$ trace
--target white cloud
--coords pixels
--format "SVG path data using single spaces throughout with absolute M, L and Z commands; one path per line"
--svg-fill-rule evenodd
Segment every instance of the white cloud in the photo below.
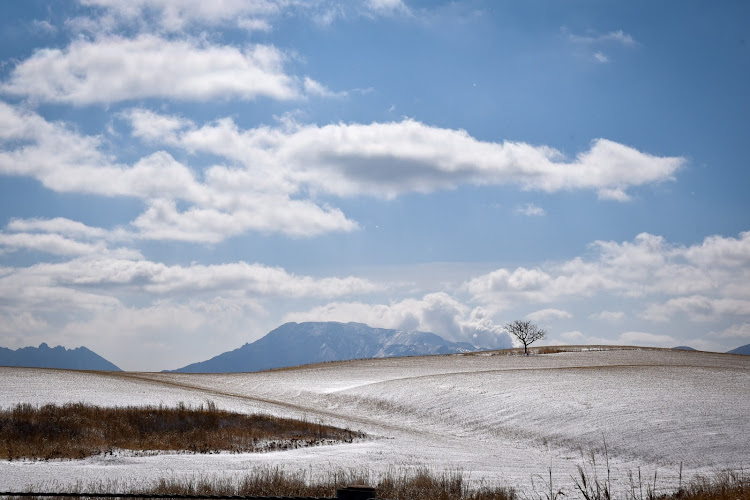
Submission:
M 89 315 L 76 318 L 54 332 L 55 341 L 71 345 L 85 345 L 126 370 L 174 369 L 234 348 L 256 336 L 258 327 L 257 318 L 264 313 L 253 301 L 226 300 L 219 298 L 211 301 L 190 301 L 185 303 L 163 300 L 141 307 L 120 306 L 95 312 Z M 111 335 L 114 330 L 118 335 Z
M 79 242 L 56 234 L 37 234 L 21 233 L 9 234 L 0 232 L 0 248 L 12 251 L 24 250 L 33 251 L 39 251 L 52 254 L 68 256 L 83 255 L 88 255 L 101 252 L 104 248 L 104 244 L 91 244 Z
M 122 247 L 110 249 L 109 242 L 126 238 L 126 233 L 121 230 L 110 231 L 85 225 L 79 222 L 64 218 L 53 219 L 12 219 L 7 226 L 5 231 L 0 231 L 0 253 L 23 251 L 33 251 L 62 256 L 80 256 L 103 255 L 116 258 L 126 258 L 137 259 L 142 257 L 138 250 Z
M 552 308 L 548 308 L 546 309 L 542 309 L 526 315 L 526 318 L 532 321 L 537 322 L 543 322 L 551 320 L 560 319 L 569 319 L 573 317 L 569 312 L 563 310 Z
M 544 209 L 532 203 L 528 203 L 524 205 L 517 207 L 514 211 L 516 214 L 528 216 L 545 216 L 546 214 Z
M 9 231 L 20 232 L 31 232 L 54 233 L 69 236 L 101 239 L 110 237 L 111 232 L 104 229 L 86 225 L 80 222 L 65 218 L 57 217 L 58 218 L 46 219 L 35 218 L 31 219 L 13 219 L 8 223 L 7 228 Z
M 5 339 L 19 337 L 19 341 L 22 334 L 39 333 L 46 331 L 50 328 L 50 324 L 46 321 L 36 317 L 32 314 L 26 311 L 4 314 L 0 314 L 0 332 L 3 336 L 4 340 L 2 347 L 25 347 L 27 344 L 6 343 Z
M 294 237 L 310 237 L 329 232 L 352 231 L 357 229 L 358 225 L 349 219 L 337 208 L 321 207 L 310 201 L 292 199 L 284 195 L 267 195 L 255 193 L 247 193 L 247 199 L 228 210 L 212 207 L 193 207 L 180 211 L 173 200 L 155 200 L 150 202 L 147 210 L 136 218 L 132 224 L 137 229 L 141 238 L 166 241 L 167 240 L 203 243 L 217 243 L 229 237 L 252 231 L 271 233 L 279 232 Z
M 591 314 L 588 318 L 599 320 L 611 322 L 618 321 L 625 317 L 625 313 L 621 311 L 602 311 L 595 314 Z
M 680 157 L 655 157 L 604 139 L 594 141 L 589 151 L 580 154 L 572 161 L 567 161 L 560 152 L 549 147 L 507 142 L 499 143 L 477 141 L 465 131 L 437 128 L 408 119 L 398 122 L 359 124 L 302 125 L 287 121 L 282 128 L 261 127 L 242 131 L 228 118 L 197 128 L 185 128 L 177 140 L 186 150 L 209 152 L 239 162 L 267 167 L 295 186 L 306 185 L 317 191 L 343 196 L 367 195 L 390 198 L 409 192 L 429 192 L 441 189 L 451 189 L 463 184 L 486 185 L 518 184 L 524 189 L 552 192 L 562 190 L 595 189 L 601 198 L 626 200 L 626 188 L 673 179 L 674 174 L 685 162 Z M 172 129 L 160 135 L 156 130 L 144 139 L 176 144 Z M 136 123 L 137 134 L 143 135 L 146 127 Z
M 523 267 L 512 269 L 501 268 L 466 282 L 464 287 L 477 301 L 510 307 L 515 304 L 564 302 L 595 296 L 610 296 L 646 300 L 642 317 L 651 320 L 666 320 L 676 314 L 686 314 L 693 319 L 711 320 L 725 315 L 742 316 L 750 315 L 750 293 L 746 285 L 750 280 L 749 257 L 742 252 L 750 239 L 750 233 L 744 232 L 739 238 L 709 237 L 701 243 L 689 247 L 669 245 L 663 238 L 645 233 L 637 236 L 634 241 L 621 243 L 598 241 L 591 246 L 595 253 L 587 259 L 577 258 L 561 263 L 549 263 L 530 269 Z M 619 319 L 620 313 L 600 313 L 599 319 Z
M 57 28 L 48 21 L 46 20 L 33 20 L 32 23 L 32 30 L 38 33 L 48 35 L 57 33 Z
M 161 150 L 139 160 L 132 166 L 117 164 L 109 157 L 100 152 L 101 138 L 94 136 L 83 136 L 60 123 L 50 123 L 35 113 L 21 110 L 0 102 L 0 144 L 6 148 L 0 151 L 0 173 L 34 177 L 54 191 L 91 193 L 107 196 L 129 196 L 144 200 L 148 208 L 132 223 L 132 237 L 213 243 L 247 231 L 263 231 L 306 237 L 328 232 L 356 230 L 358 226 L 335 207 L 321 206 L 310 200 L 292 198 L 299 188 L 271 168 L 233 169 L 220 166 L 211 167 L 204 172 L 204 182 L 200 182 L 192 170 Z M 124 114 L 134 125 L 134 133 L 145 139 L 157 135 L 167 141 L 176 140 L 178 130 L 190 125 L 186 120 L 166 117 L 141 110 L 132 110 Z M 187 202 L 187 207 L 178 210 L 177 201 Z
M 345 97 L 349 94 L 345 91 L 334 92 L 329 89 L 322 84 L 306 76 L 303 81 L 303 86 L 305 94 L 312 96 L 325 97 Z
M 607 63 L 609 62 L 609 58 L 603 53 L 599 51 L 598 51 L 594 53 L 593 57 L 600 63 Z
M 78 258 L 58 263 L 39 263 L 29 267 L 13 269 L 0 278 L 0 284 L 5 292 L 4 299 L 13 301 L 13 287 L 23 290 L 30 286 L 37 289 L 46 288 L 52 290 L 71 289 L 83 289 L 93 292 L 95 286 L 103 296 L 116 296 L 115 291 L 124 287 L 147 294 L 161 295 L 177 293 L 185 294 L 206 292 L 239 293 L 246 296 L 322 297 L 329 298 L 370 293 L 379 290 L 380 286 L 370 281 L 352 276 L 341 278 L 334 277 L 316 278 L 291 274 L 280 268 L 242 262 L 211 265 L 193 264 L 189 266 L 169 265 L 150 261 L 103 256 Z
M 62 123 L 49 123 L 38 114 L 0 103 L 0 173 L 34 177 L 52 190 L 141 198 L 146 204 L 146 210 L 132 224 L 141 237 L 170 240 L 216 242 L 251 230 L 307 237 L 334 231 L 353 231 L 359 227 L 338 208 L 313 201 L 319 192 L 339 196 L 370 196 L 392 198 L 405 193 L 453 189 L 465 184 L 482 185 L 518 184 L 524 189 L 551 191 L 592 188 L 600 193 L 616 192 L 627 198 L 626 188 L 670 179 L 685 160 L 678 158 L 657 158 L 609 141 L 599 140 L 572 162 L 566 162 L 560 153 L 548 147 L 536 147 L 521 143 L 493 143 L 477 141 L 464 131 L 437 128 L 410 120 L 386 123 L 361 124 L 301 125 L 287 118 L 277 127 L 260 127 L 241 131 L 229 117 L 198 127 L 186 118 L 162 115 L 143 109 L 132 109 L 119 114 L 133 125 L 133 135 L 158 148 L 160 144 L 182 148 L 189 153 L 206 152 L 225 158 L 230 165 L 214 165 L 202 170 L 202 176 L 164 151 L 156 151 L 130 165 L 119 164 L 102 152 L 102 139 L 97 136 L 83 136 Z
M 588 335 L 576 330 L 567 332 L 560 334 L 560 338 L 567 342 L 584 345 L 615 345 L 632 346 L 655 347 L 674 347 L 680 342 L 672 336 L 639 331 L 629 331 L 621 333 L 613 337 L 600 337 Z
M 82 4 L 102 8 L 121 23 L 143 23 L 145 19 L 154 18 L 159 28 L 169 31 L 180 31 L 193 24 L 214 26 L 231 23 L 249 31 L 268 30 L 268 18 L 277 14 L 284 8 L 294 3 L 288 0 L 225 0 L 217 1 L 191 0 L 130 0 L 126 2 L 114 0 L 80 0 Z
M 746 298 L 709 297 L 704 295 L 690 295 L 671 299 L 665 302 L 651 305 L 643 314 L 644 318 L 655 321 L 667 321 L 673 316 L 681 313 L 686 314 L 694 321 L 712 321 L 727 315 L 750 316 L 750 300 Z
M 411 14 L 410 10 L 402 0 L 366 0 L 365 6 L 374 13 L 381 14 L 379 15 Z
M 560 334 L 560 337 L 568 341 L 574 342 L 575 341 L 579 341 L 583 340 L 585 336 L 582 332 L 575 330 L 577 331 L 570 331 Z
M 581 35 L 570 33 L 566 28 L 562 28 L 562 33 L 568 40 L 586 53 L 586 57 L 590 57 L 592 61 L 595 61 L 600 64 L 606 64 L 610 62 L 610 57 L 604 51 L 609 52 L 616 47 L 627 48 L 632 48 L 639 45 L 637 41 L 629 34 L 621 30 L 613 31 L 606 33 L 601 33 L 590 31 L 585 35 Z
M 671 347 L 676 345 L 678 341 L 675 338 L 668 335 L 656 334 L 645 332 L 632 331 L 628 332 L 624 332 L 618 337 L 617 342 L 628 345 L 639 345 L 650 346 Z
M 630 34 L 626 33 L 622 30 L 612 31 L 604 34 L 598 33 L 592 33 L 585 35 L 577 35 L 569 32 L 563 27 L 563 33 L 566 34 L 569 40 L 575 43 L 590 45 L 600 45 L 606 43 L 613 43 L 628 47 L 632 47 L 638 45 L 636 41 Z
M 729 338 L 746 339 L 750 339 L 750 323 L 744 323 L 740 324 L 735 324 L 719 332 L 712 333 L 712 335 L 721 338 Z
M 481 307 L 470 308 L 444 292 L 439 292 L 426 295 L 421 299 L 407 299 L 389 304 L 369 304 L 357 302 L 332 303 L 318 307 L 306 312 L 293 313 L 286 316 L 285 321 L 321 321 L 360 322 L 376 327 L 406 330 L 416 330 L 432 332 L 452 341 L 461 341 L 484 347 L 499 348 L 512 347 L 512 342 L 502 326 L 496 325 Z
M 191 121 L 180 117 L 161 115 L 146 109 L 140 108 L 132 108 L 119 114 L 120 117 L 128 120 L 132 128 L 132 135 L 148 142 L 155 138 L 159 138 L 160 142 L 168 144 L 173 144 L 178 142 L 178 137 L 177 133 L 183 129 L 193 126 Z
M 75 40 L 65 49 L 41 49 L 15 67 L 0 88 L 3 92 L 42 101 L 78 104 L 106 103 L 145 98 L 165 98 L 182 100 L 237 99 L 254 99 L 258 97 L 286 100 L 302 97 L 299 80 L 286 74 L 283 67 L 285 55 L 273 46 L 258 45 L 241 48 L 215 45 L 194 39 L 173 40 L 147 34 L 142 34 L 132 39 L 115 36 L 102 37 L 93 41 Z

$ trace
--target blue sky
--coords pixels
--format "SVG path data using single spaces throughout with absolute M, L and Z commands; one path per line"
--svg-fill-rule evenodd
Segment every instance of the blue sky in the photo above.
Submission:
M 552 344 L 631 344 L 725 351 L 750 342 L 750 172 L 746 158 L 750 109 L 750 8 L 745 2 L 551 2 L 361 0 L 149 1 L 81 0 L 77 2 L 3 2 L 0 12 L 0 345 L 13 348 L 42 343 L 89 347 L 126 370 L 174 369 L 255 340 L 283 322 L 311 320 L 360 321 L 373 326 L 433 331 L 447 338 L 494 348 L 511 345 L 502 325 L 526 317 L 546 328 Z

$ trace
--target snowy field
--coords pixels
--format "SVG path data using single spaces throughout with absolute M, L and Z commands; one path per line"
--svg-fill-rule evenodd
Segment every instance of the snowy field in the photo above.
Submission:
M 79 460 L 40 462 L 0 460 L 0 490 L 23 490 L 33 486 L 54 489 L 100 482 L 122 485 L 171 478 L 241 477 L 249 469 L 271 465 L 320 477 L 342 470 L 370 470 L 370 475 L 421 467 L 437 472 L 462 470 L 467 480 L 541 490 L 551 468 L 555 486 L 570 490 L 577 465 L 592 468 L 590 453 L 595 453 L 599 477 L 607 476 L 603 463 L 605 441 L 615 490 L 630 489 L 629 473 L 657 480 L 658 489 L 676 488 L 681 464 L 684 481 L 695 475 L 750 467 L 750 356 L 644 349 L 608 349 L 529 356 L 481 353 L 461 355 L 365 360 L 333 363 L 261 373 L 205 375 L 154 373 L 99 373 L 0 367 L 0 405 L 82 402 L 110 406 L 215 402 L 219 408 L 304 418 L 364 431 L 372 438 L 356 443 L 260 454 L 212 455 L 162 454 L 139 456 L 128 452 Z

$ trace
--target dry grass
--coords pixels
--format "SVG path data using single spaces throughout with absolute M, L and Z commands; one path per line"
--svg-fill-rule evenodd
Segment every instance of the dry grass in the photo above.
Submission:
M 622 496 L 622 500 L 750 500 L 750 478 L 746 476 L 744 472 L 726 471 L 717 474 L 712 478 L 701 476 L 694 479 L 686 485 L 680 484 L 677 490 L 667 493 L 659 493 L 656 473 L 653 478 L 642 478 L 639 468 L 637 476 L 630 474 L 630 490 Z M 582 500 L 610 500 L 618 498 L 612 491 L 608 463 L 606 467 L 606 475 L 600 477 L 597 473 L 595 464 L 591 466 L 578 466 L 578 476 L 574 478 L 575 486 L 575 491 Z M 560 500 L 563 495 L 558 492 L 551 495 L 538 496 L 538 500 Z
M 277 467 L 262 467 L 252 471 L 238 480 L 209 478 L 195 479 L 164 479 L 148 487 L 136 486 L 124 486 L 114 483 L 81 486 L 65 492 L 112 493 L 151 495 L 198 495 L 332 498 L 336 496 L 336 489 L 355 484 L 366 484 L 375 488 L 378 498 L 400 500 L 562 500 L 566 498 L 578 498 L 585 500 L 750 500 L 750 481 L 744 475 L 728 472 L 719 474 L 712 478 L 699 478 L 674 493 L 658 494 L 646 484 L 642 489 L 635 483 L 630 492 L 617 495 L 611 493 L 606 482 L 591 478 L 587 479 L 589 487 L 586 491 L 576 490 L 565 493 L 552 489 L 548 492 L 535 491 L 530 494 L 505 487 L 494 487 L 487 485 L 469 486 L 460 471 L 437 473 L 424 469 L 391 472 L 382 476 L 373 477 L 367 472 L 334 472 L 322 479 L 311 481 L 304 471 L 289 472 Z M 33 499 L 43 500 L 40 496 Z
M 0 411 L 0 459 L 48 459 L 61 458 L 78 459 L 119 449 L 142 451 L 183 451 L 196 453 L 227 452 L 260 452 L 337 442 L 349 442 L 364 436 L 360 433 L 311 422 L 260 415 L 246 415 L 220 410 L 212 403 L 194 409 L 181 404 L 174 408 L 162 407 L 129 407 L 105 408 L 79 403 L 60 406 L 48 405 L 37 407 L 27 404 L 20 404 L 11 409 Z
M 668 497 L 667 500 L 750 500 L 750 478 L 743 473 L 729 472 L 723 472 L 712 478 L 699 478 L 691 482 L 687 487 Z
M 367 485 L 375 488 L 378 498 L 394 500 L 513 500 L 517 498 L 513 489 L 487 486 L 469 488 L 460 472 L 448 473 L 435 473 L 425 469 L 392 472 L 376 478 L 366 472 L 344 471 L 332 472 L 325 478 L 311 481 L 304 471 L 289 472 L 277 467 L 260 467 L 237 481 L 226 479 L 166 479 L 148 488 L 123 488 L 112 484 L 90 487 L 86 492 L 106 492 L 135 493 L 145 495 L 197 495 L 334 498 L 338 489 L 352 485 Z

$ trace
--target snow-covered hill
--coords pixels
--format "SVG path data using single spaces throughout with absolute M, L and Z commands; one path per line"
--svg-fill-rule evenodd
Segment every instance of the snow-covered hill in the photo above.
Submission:
M 226 352 L 206 361 L 192 364 L 174 371 L 190 373 L 219 373 L 248 372 L 313 363 L 354 359 L 456 353 L 475 351 L 476 347 L 470 344 L 450 342 L 432 333 L 416 331 L 403 331 L 370 327 L 360 323 L 316 322 L 287 323 L 275 329 L 260 339 L 232 351 Z
M 439 356 L 357 360 L 254 373 L 218 374 L 152 373 L 96 373 L 0 367 L 0 404 L 84 401 L 101 405 L 203 403 L 211 399 L 221 408 L 292 416 L 366 431 L 373 439 L 357 443 L 252 455 L 174 455 L 134 456 L 124 453 L 75 461 L 33 463 L 0 461 L 0 489 L 24 489 L 33 484 L 70 484 L 100 480 L 142 482 L 165 477 L 240 477 L 254 467 L 271 465 L 323 476 L 340 469 L 369 469 L 373 474 L 415 467 L 464 472 L 467 479 L 519 486 L 528 493 L 533 485 L 541 491 L 551 467 L 554 485 L 570 492 L 577 465 L 590 465 L 588 452 L 596 452 L 599 477 L 605 476 L 603 449 L 606 440 L 614 489 L 629 490 L 628 472 L 657 480 L 657 488 L 676 487 L 681 466 L 684 481 L 696 474 L 711 474 L 724 468 L 748 468 L 750 442 L 750 357 L 681 350 L 590 349 L 527 357 L 485 352 Z

